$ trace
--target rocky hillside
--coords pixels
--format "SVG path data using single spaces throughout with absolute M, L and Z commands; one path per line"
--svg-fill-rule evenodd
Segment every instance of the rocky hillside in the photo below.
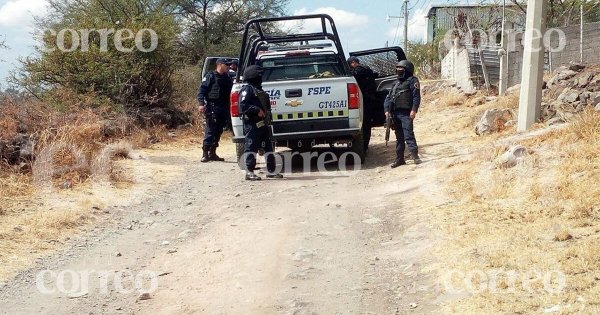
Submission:
M 575 114 L 580 113 L 584 110 L 586 106 L 591 106 L 600 111 L 600 66 L 584 66 L 575 64 L 568 66 L 563 66 L 556 69 L 552 74 L 545 86 L 544 92 L 544 100 L 542 104 L 542 118 L 548 125 L 569 121 L 573 119 Z

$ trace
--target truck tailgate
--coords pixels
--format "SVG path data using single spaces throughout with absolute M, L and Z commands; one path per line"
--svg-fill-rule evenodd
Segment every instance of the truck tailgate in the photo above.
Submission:
M 290 120 L 297 120 L 320 119 L 350 117 L 350 112 L 348 105 L 348 84 L 353 82 L 352 77 L 339 77 L 335 78 L 310 79 L 302 80 L 286 81 L 264 82 L 263 89 L 270 95 L 273 118 L 274 122 Z

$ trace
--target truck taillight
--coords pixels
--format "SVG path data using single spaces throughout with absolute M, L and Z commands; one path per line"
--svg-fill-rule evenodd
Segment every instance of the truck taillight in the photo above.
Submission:
M 349 109 L 359 109 L 360 107 L 360 90 L 357 84 L 355 83 L 348 83 L 347 85 L 348 99 L 348 103 Z
M 239 91 L 232 91 L 232 92 L 230 95 L 230 112 L 232 117 L 238 117 L 239 115 Z

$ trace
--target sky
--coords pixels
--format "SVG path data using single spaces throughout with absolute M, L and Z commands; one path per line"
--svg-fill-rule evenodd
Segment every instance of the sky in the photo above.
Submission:
M 386 22 L 386 16 L 402 16 L 402 0 L 289 0 L 288 13 L 292 15 L 319 13 L 326 13 L 332 16 L 341 38 L 344 49 L 347 53 L 351 51 L 384 47 L 387 42 L 391 46 L 402 43 L 403 29 L 403 19 L 393 18 Z M 44 15 L 46 11 L 47 0 L 0 0 L 0 38 L 4 38 L 10 50 L 0 50 L 0 87 L 5 87 L 5 79 L 11 69 L 15 68 L 17 64 L 17 58 L 22 58 L 32 54 L 35 43 L 33 32 L 34 16 Z M 449 0 L 430 1 L 420 0 L 409 0 L 409 27 L 408 36 L 410 40 L 422 40 L 425 32 L 425 15 L 432 4 L 448 3 Z

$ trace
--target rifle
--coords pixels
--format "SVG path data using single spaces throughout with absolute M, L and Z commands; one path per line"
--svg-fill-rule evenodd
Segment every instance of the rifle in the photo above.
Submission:
M 387 147 L 388 143 L 390 136 L 390 132 L 393 122 L 391 115 L 388 117 L 386 117 L 386 121 L 385 126 L 386 124 L 385 141 Z
M 271 126 L 272 124 L 272 115 L 270 103 L 270 96 L 265 92 L 261 90 L 259 90 L 253 87 L 256 96 L 257 96 L 259 100 L 264 113 L 265 113 L 265 117 L 263 121 L 266 126 L 267 126 L 269 135 L 270 142 L 274 142 L 272 130 Z
M 389 111 L 390 112 L 390 116 L 386 116 L 386 122 L 385 124 L 386 128 L 385 139 L 386 145 L 387 147 L 388 143 L 390 135 L 390 130 L 393 129 L 393 124 L 394 124 L 392 116 L 394 112 L 394 106 L 396 99 L 397 95 L 396 91 L 399 83 L 395 83 L 388 95 L 389 98 L 391 94 L 391 99 Z M 386 100 L 387 102 L 387 97 Z

